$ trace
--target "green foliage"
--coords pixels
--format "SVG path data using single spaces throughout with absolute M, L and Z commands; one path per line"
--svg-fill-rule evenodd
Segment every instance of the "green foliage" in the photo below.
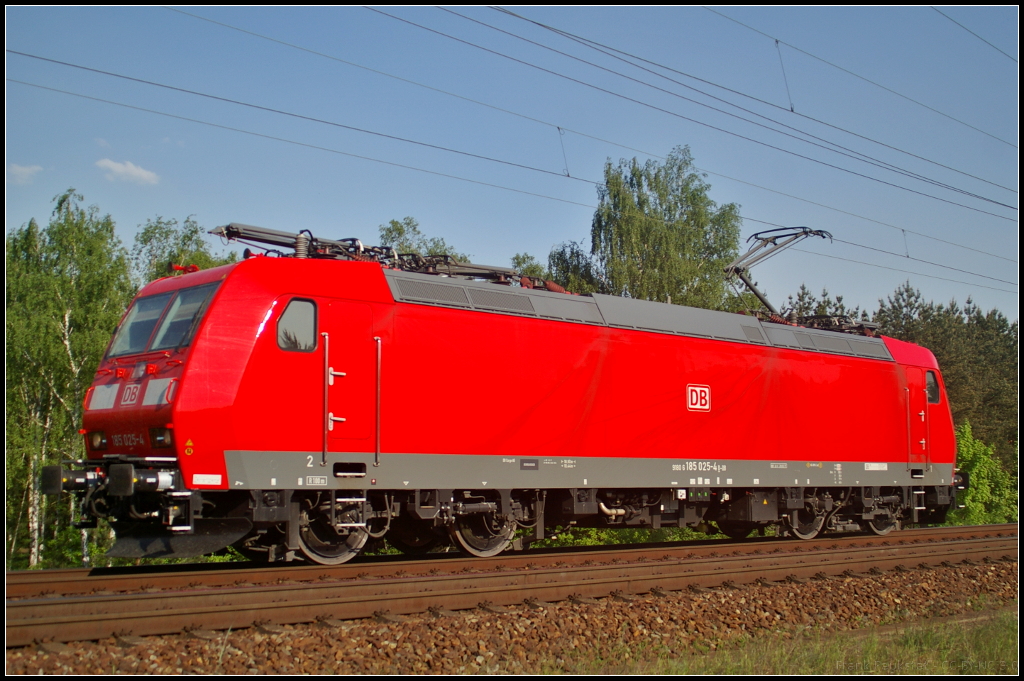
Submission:
M 924 346 L 933 352 L 941 368 L 955 424 L 960 425 L 970 422 L 978 439 L 991 443 L 1004 466 L 1016 470 L 1018 421 L 1018 364 L 1019 330 L 1017 321 L 1012 323 L 998 310 L 984 312 L 969 299 L 962 308 L 953 300 L 947 305 L 925 302 L 921 293 L 907 282 L 880 305 L 873 318 L 883 334 Z
M 597 268 L 589 253 L 584 249 L 581 243 L 569 241 L 558 245 L 550 252 L 548 260 L 548 267 L 554 281 L 558 283 L 571 292 L 582 294 L 586 294 L 605 291 L 605 287 Z
M 848 316 L 856 319 L 867 318 L 866 312 L 861 311 L 860 307 L 848 308 L 843 301 L 843 296 L 839 295 L 833 299 L 826 288 L 822 290 L 821 298 L 816 297 L 806 286 L 802 284 L 795 298 L 791 294 L 787 301 L 786 310 L 795 312 L 797 316 L 825 315 L 836 316 Z
M 1006 470 L 995 455 L 993 448 L 974 438 L 970 423 L 965 423 L 956 429 L 957 445 L 957 466 L 969 475 L 969 487 L 957 501 L 965 506 L 950 514 L 950 522 L 959 525 L 973 525 L 1014 522 L 1018 521 L 1018 494 L 1016 476 Z
M 386 224 L 379 226 L 380 245 L 389 248 L 393 248 L 400 254 L 413 253 L 421 255 L 448 255 L 461 263 L 470 263 L 470 255 L 457 252 L 440 237 L 428 237 L 421 232 L 418 221 L 411 217 L 407 217 L 400 221 L 392 220 Z
M 7 569 L 42 565 L 50 559 L 67 564 L 48 547 L 65 545 L 67 530 L 56 530 L 55 525 L 67 526 L 70 510 L 68 499 L 48 500 L 39 495 L 35 484 L 42 466 L 83 455 L 83 443 L 77 431 L 81 422 L 82 399 L 113 331 L 134 293 L 126 250 L 114 234 L 114 223 L 109 215 L 101 216 L 96 207 L 81 208 L 83 197 L 71 189 L 56 198 L 50 223 L 43 229 L 33 220 L 6 236 L 7 299 L 6 332 L 6 429 Z
M 516 253 L 511 259 L 511 267 L 523 275 L 537 279 L 550 280 L 552 277 L 551 273 L 533 256 L 527 253 Z
M 740 226 L 739 207 L 735 204 L 718 205 L 707 195 L 711 187 L 696 170 L 688 147 L 676 147 L 663 163 L 623 159 L 616 166 L 609 160 L 605 167 L 605 184 L 599 187 L 599 205 L 592 220 L 590 257 L 584 260 L 580 245 L 571 242 L 555 248 L 549 259 L 549 266 L 560 284 L 574 291 L 598 290 L 614 295 L 714 309 L 730 307 L 730 295 L 723 269 L 737 255 Z
M 212 253 L 206 240 L 205 231 L 190 215 L 180 226 L 177 220 L 169 220 L 159 217 L 147 221 L 136 236 L 132 251 L 133 276 L 139 286 L 172 273 L 169 268 L 170 263 L 182 266 L 195 264 L 202 270 L 238 261 L 234 253 L 219 255 Z
M 656 529 L 632 527 L 618 529 L 600 528 L 571 527 L 561 531 L 553 538 L 531 543 L 531 548 L 556 547 L 589 546 L 670 542 L 689 540 L 698 540 L 724 537 L 724 535 L 707 535 L 688 528 L 666 528 Z

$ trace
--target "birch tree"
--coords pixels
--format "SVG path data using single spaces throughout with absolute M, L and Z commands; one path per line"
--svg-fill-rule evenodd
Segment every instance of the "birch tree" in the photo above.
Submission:
M 549 267 L 556 276 L 561 273 L 570 289 L 572 281 L 614 295 L 714 309 L 730 308 L 730 296 L 722 269 L 738 254 L 740 227 L 739 207 L 731 202 L 720 206 L 709 197 L 710 186 L 695 167 L 688 147 L 676 147 L 662 164 L 650 159 L 642 164 L 635 158 L 605 165 L 605 183 L 598 187 L 599 203 L 592 220 L 590 262 L 580 261 L 578 247 L 570 243 L 558 247 L 549 257 Z
M 38 491 L 37 482 L 41 466 L 83 456 L 83 444 L 77 430 L 81 425 L 82 399 L 113 330 L 133 294 L 127 253 L 115 234 L 111 216 L 100 216 L 97 207 L 82 208 L 83 197 L 72 189 L 55 198 L 55 207 L 49 224 L 41 229 L 34 219 L 6 236 L 7 299 L 6 318 L 6 429 L 7 567 L 39 567 L 51 559 L 58 564 L 66 563 L 68 556 L 77 554 L 78 534 L 69 532 L 67 500 L 47 506 Z M 49 543 L 42 530 L 50 526 Z

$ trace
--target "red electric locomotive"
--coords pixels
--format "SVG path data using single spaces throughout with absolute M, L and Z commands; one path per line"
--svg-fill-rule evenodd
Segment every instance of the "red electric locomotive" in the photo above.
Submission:
M 869 530 L 882 535 L 903 524 L 942 522 L 959 486 L 951 415 L 937 362 L 926 348 L 872 334 L 869 324 L 846 324 L 838 331 L 743 315 L 600 295 L 580 296 L 506 270 L 400 254 L 359 244 L 234 224 L 213 232 L 273 248 L 238 263 L 157 280 L 141 290 L 117 330 L 85 399 L 84 434 L 89 458 L 44 470 L 43 492 L 71 491 L 81 499 L 81 525 L 108 519 L 118 536 L 111 556 L 195 556 L 233 545 L 248 555 L 336 564 L 352 558 L 374 537 L 414 554 L 450 537 L 464 552 L 484 557 L 543 538 L 557 526 L 717 528 L 736 538 L 772 524 L 799 538 L 812 538 L 822 531 Z

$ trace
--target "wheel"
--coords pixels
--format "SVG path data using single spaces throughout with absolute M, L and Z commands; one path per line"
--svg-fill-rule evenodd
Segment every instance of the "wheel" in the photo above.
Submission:
M 341 534 L 330 524 L 329 517 L 322 513 L 303 511 L 299 533 L 299 547 L 306 558 L 312 562 L 324 565 L 336 565 L 344 563 L 358 555 L 367 542 L 369 536 L 364 528 L 349 528 L 348 534 Z M 310 519 L 309 513 L 315 513 Z M 342 514 L 342 522 L 346 520 Z
M 798 538 L 804 540 L 809 540 L 815 538 L 820 532 L 824 523 L 824 515 L 818 515 L 812 509 L 806 508 L 792 512 L 788 522 L 788 528 L 791 533 Z
M 491 514 L 474 514 L 457 517 L 455 524 L 450 528 L 450 533 L 456 544 L 462 551 L 470 555 L 480 557 L 492 557 L 502 552 L 509 546 L 515 531 L 515 523 L 510 521 L 498 520 Z
M 745 539 L 750 535 L 754 528 L 740 524 L 727 521 L 718 521 L 717 524 L 720 531 L 731 539 Z
M 896 520 L 890 517 L 891 518 L 874 519 L 866 521 L 868 529 L 876 535 L 883 536 L 887 535 L 897 527 L 898 523 Z
M 442 539 L 435 531 L 431 523 L 400 518 L 394 520 L 391 527 L 385 536 L 386 541 L 394 548 L 407 555 L 417 556 L 425 554 L 438 545 Z

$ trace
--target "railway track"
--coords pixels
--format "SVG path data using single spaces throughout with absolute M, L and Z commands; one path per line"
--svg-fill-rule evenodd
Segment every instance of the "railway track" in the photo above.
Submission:
M 701 589 L 762 581 L 792 581 L 998 560 L 1017 557 L 1017 524 L 976 527 L 912 529 L 886 536 L 836 536 L 807 541 L 706 542 L 602 548 L 598 550 L 529 552 L 479 559 L 441 557 L 414 561 L 378 560 L 335 566 L 195 566 L 190 570 L 65 570 L 7 573 L 7 647 L 23 646 L 36 641 L 92 640 L 115 635 L 153 635 L 195 630 L 237 629 L 265 623 L 282 624 L 423 612 L 432 609 L 458 610 L 487 605 L 497 607 L 526 602 L 545 602 L 688 589 Z

